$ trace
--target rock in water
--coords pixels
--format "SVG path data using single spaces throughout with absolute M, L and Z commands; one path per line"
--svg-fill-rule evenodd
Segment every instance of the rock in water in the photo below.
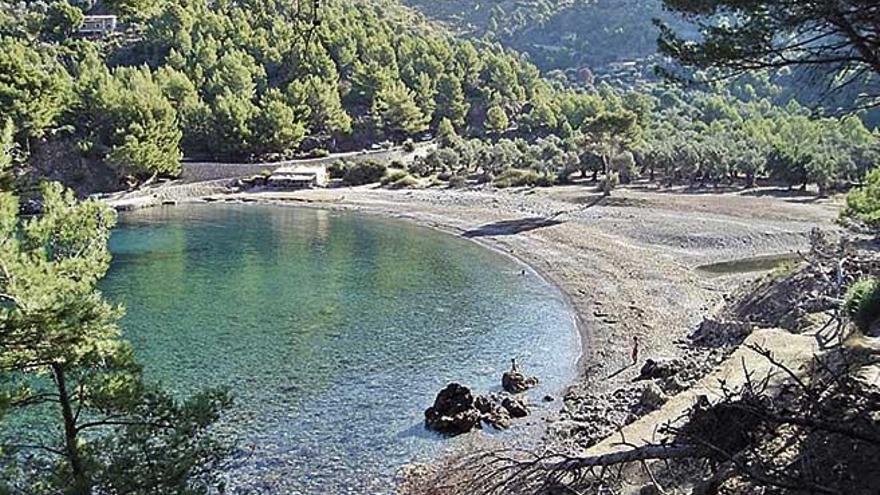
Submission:
M 444 434 L 455 435 L 466 433 L 480 426 L 481 412 L 475 407 L 473 396 L 469 388 L 456 383 L 451 383 L 438 393 L 433 406 L 428 408 L 425 412 L 425 424 L 427 428 Z
M 525 403 L 522 399 L 514 397 L 505 397 L 502 401 L 501 406 L 514 418 L 521 418 L 529 415 L 529 410 Z
M 527 377 L 521 373 L 516 371 L 507 371 L 502 376 L 502 388 L 506 391 L 514 394 L 523 392 L 536 386 L 539 382 L 538 377 Z
M 474 401 L 475 407 L 481 414 L 481 420 L 499 430 L 511 427 L 511 414 L 503 407 L 498 397 L 494 394 L 484 395 L 477 396 Z

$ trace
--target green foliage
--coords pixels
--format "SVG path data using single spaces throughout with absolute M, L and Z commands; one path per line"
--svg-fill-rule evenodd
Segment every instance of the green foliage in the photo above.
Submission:
M 721 75 L 780 68 L 800 70 L 804 67 L 828 81 L 831 89 L 823 94 L 848 86 L 866 86 L 859 92 L 871 102 L 876 102 L 876 77 L 880 72 L 880 54 L 874 49 L 880 42 L 880 34 L 876 29 L 876 2 L 857 0 L 830 3 L 824 0 L 801 0 L 794 5 L 774 0 L 663 0 L 664 6 L 672 12 L 678 14 L 691 24 L 690 29 L 677 30 L 668 26 L 661 26 L 661 35 L 658 41 L 661 52 L 692 71 L 710 69 Z M 693 79 L 693 72 L 688 74 L 676 69 L 673 75 Z
M 328 176 L 332 179 L 342 179 L 344 176 L 346 171 L 349 167 L 349 164 L 343 160 L 337 160 L 327 165 L 327 170 Z
M 841 213 L 842 217 L 853 219 L 874 228 L 880 227 L 880 167 L 868 173 L 864 185 L 849 192 L 846 198 L 846 205 L 844 209 Z
M 403 170 L 398 170 L 391 172 L 382 177 L 380 183 L 382 186 L 386 186 L 404 178 L 410 175 L 407 171 Z
M 545 187 L 553 185 L 554 179 L 548 176 L 532 170 L 510 169 L 503 172 L 496 178 L 493 183 L 497 188 L 520 187 Z
M 428 126 L 428 119 L 423 113 L 415 101 L 415 94 L 402 83 L 398 83 L 389 85 L 377 93 L 374 105 L 374 112 L 380 116 L 382 126 L 390 135 L 397 136 L 411 135 L 426 130 Z
M 880 316 L 880 280 L 873 278 L 858 281 L 850 287 L 845 296 L 845 310 L 848 315 L 861 331 L 867 331 L 870 327 Z
M 347 167 L 342 178 L 344 184 L 348 186 L 357 186 L 379 182 L 388 170 L 385 164 L 374 160 L 362 160 Z
M 454 145 L 459 139 L 451 120 L 447 117 L 442 118 L 438 127 L 437 136 L 438 144 L 442 147 L 449 147 Z
M 24 41 L 0 35 L 0 107 L 3 117 L 11 119 L 19 138 L 27 140 L 44 136 L 46 129 L 56 124 L 61 113 L 65 110 L 70 94 L 70 77 L 61 64 L 56 60 L 55 55 L 51 49 L 43 46 L 35 47 Z
M 507 130 L 510 124 L 508 117 L 504 109 L 500 106 L 494 105 L 487 110 L 486 117 L 484 124 L 485 129 L 489 132 L 499 134 Z
M 413 188 L 419 186 L 419 181 L 414 177 L 405 171 L 397 171 L 382 178 L 381 184 L 392 189 L 400 189 Z
M 654 54 L 659 30 L 651 23 L 654 18 L 670 19 L 660 0 L 601 0 L 566 2 L 539 0 L 525 2 L 512 0 L 448 0 L 440 2 L 425 0 L 404 0 L 409 4 L 430 16 L 448 23 L 479 38 L 488 38 L 527 54 L 539 68 L 546 71 L 563 68 L 597 67 L 611 62 L 641 58 Z
M 13 159 L 13 151 L 15 147 L 14 136 L 14 130 L 11 121 L 7 120 L 0 125 L 0 192 L 9 191 L 12 189 L 13 179 L 12 171 Z
M 42 36 L 46 39 L 54 41 L 62 41 L 68 38 L 78 30 L 82 26 L 84 19 L 84 14 L 80 9 L 71 5 L 65 0 L 52 2 L 48 7 L 46 13 L 46 18 L 43 25 Z
M 177 113 L 148 68 L 119 68 L 112 72 L 103 67 L 99 60 L 90 57 L 82 65 L 84 76 L 79 79 L 77 86 L 78 100 L 71 112 L 92 153 L 118 169 L 121 175 L 131 175 L 140 178 L 156 175 L 176 175 L 180 169 L 180 157 L 179 144 L 182 135 L 177 123 Z
M 123 311 L 106 301 L 96 287 L 110 263 L 107 241 L 116 218 L 110 208 L 96 201 L 77 202 L 71 193 L 55 183 L 42 189 L 43 214 L 27 220 L 17 218 L 18 201 L 9 193 L 0 193 L 0 347 L 0 368 L 5 372 L 0 387 L 3 420 L 42 417 L 51 427 L 7 430 L 0 446 L 0 453 L 9 481 L 33 494 L 77 493 L 145 493 L 144 486 L 157 492 L 183 495 L 206 493 L 215 480 L 210 470 L 226 452 L 206 434 L 229 400 L 224 392 L 210 391 L 180 402 L 154 386 L 144 383 L 130 345 L 121 338 L 118 323 Z

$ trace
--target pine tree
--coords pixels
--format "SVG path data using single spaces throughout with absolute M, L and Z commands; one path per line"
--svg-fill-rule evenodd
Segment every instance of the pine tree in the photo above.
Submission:
M 509 121 L 506 113 L 502 107 L 496 105 L 489 108 L 486 115 L 484 126 L 487 131 L 491 133 L 499 134 L 507 130 L 509 126 Z
M 410 135 L 427 130 L 429 121 L 415 102 L 415 95 L 403 83 L 398 82 L 382 90 L 376 97 L 376 103 L 374 107 L 374 113 L 380 116 L 383 128 L 392 135 L 398 137 Z
M 88 495 L 95 493 L 143 493 L 146 486 L 156 493 L 183 494 L 205 493 L 214 482 L 209 468 L 224 456 L 226 450 L 206 435 L 209 427 L 219 418 L 219 411 L 229 403 L 225 393 L 210 391 L 181 402 L 144 381 L 130 345 L 121 338 L 118 323 L 123 311 L 107 302 L 95 286 L 107 271 L 110 258 L 106 245 L 115 219 L 111 208 L 95 201 L 77 202 L 72 193 L 53 183 L 42 189 L 43 213 L 26 221 L 18 217 L 18 202 L 10 192 L 0 192 L 0 346 L 0 368 L 5 378 L 0 384 L 0 415 L 5 419 L 38 418 L 43 427 L 7 430 L 0 444 L 0 458 L 6 469 L 0 491 L 6 490 L 5 483 L 14 483 L 26 493 Z

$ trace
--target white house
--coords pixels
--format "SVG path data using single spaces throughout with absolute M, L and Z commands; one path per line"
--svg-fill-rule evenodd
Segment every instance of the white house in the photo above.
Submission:
M 267 187 L 285 189 L 323 187 L 327 186 L 328 181 L 326 167 L 322 165 L 312 166 L 296 165 L 277 168 L 267 180 Z

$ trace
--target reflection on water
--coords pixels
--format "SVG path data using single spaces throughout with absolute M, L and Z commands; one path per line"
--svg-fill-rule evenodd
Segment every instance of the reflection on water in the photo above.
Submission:
M 123 326 L 149 376 L 181 394 L 205 386 L 230 386 L 237 400 L 222 429 L 238 441 L 239 450 L 228 476 L 232 493 L 388 493 L 390 475 L 403 463 L 426 459 L 451 443 L 427 434 L 421 426 L 423 410 L 447 381 L 458 380 L 482 390 L 495 389 L 501 373 L 513 355 L 543 381 L 535 396 L 558 392 L 572 376 L 578 347 L 571 316 L 559 294 L 536 277 L 523 275 L 512 261 L 464 240 L 402 223 L 322 210 L 232 205 L 209 205 L 155 209 L 127 214 L 111 240 L 114 262 L 102 289 L 112 300 L 128 307 Z

